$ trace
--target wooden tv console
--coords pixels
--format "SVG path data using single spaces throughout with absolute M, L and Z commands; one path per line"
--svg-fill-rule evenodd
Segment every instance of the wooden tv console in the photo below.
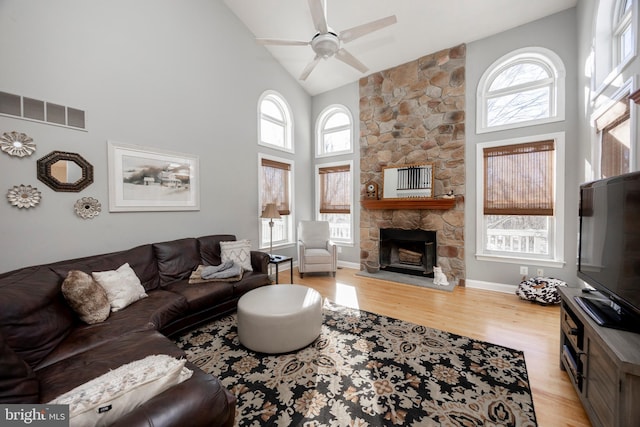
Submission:
M 566 370 L 593 425 L 597 427 L 637 427 L 640 420 L 640 334 L 602 327 L 592 320 L 589 316 L 576 302 L 574 296 L 586 296 L 578 288 L 558 287 L 561 298 L 560 364 L 561 369 Z M 590 296 L 600 295 L 593 291 Z

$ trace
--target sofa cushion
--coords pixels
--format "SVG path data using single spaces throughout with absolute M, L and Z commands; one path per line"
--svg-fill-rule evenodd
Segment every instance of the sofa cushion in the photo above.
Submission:
M 104 321 L 109 315 L 111 308 L 105 289 L 98 284 L 90 275 L 79 270 L 71 270 L 62 284 L 61 289 L 65 299 L 83 322 L 90 324 L 98 323 Z
M 195 285 L 188 283 L 188 279 L 172 283 L 165 288 L 167 290 L 183 296 L 188 304 L 191 313 L 203 310 L 216 305 L 233 297 L 233 284 L 229 282 L 223 282 L 203 283 Z
M 137 301 L 148 296 L 135 273 L 127 262 L 114 270 L 98 272 L 91 272 L 92 276 L 106 292 L 112 311 L 118 311 L 123 309 Z
M 88 273 L 99 271 L 114 270 L 123 264 L 128 263 L 136 274 L 145 290 L 149 290 L 156 289 L 159 285 L 158 269 L 153 248 L 151 244 L 136 247 L 128 250 L 58 262 L 49 266 L 64 280 L 70 270 L 78 270 Z
M 221 234 L 217 235 L 203 236 L 198 238 L 201 259 L 203 265 L 218 265 L 222 262 L 220 242 L 223 241 L 236 241 L 236 236 L 234 235 Z
M 6 343 L 25 361 L 33 368 L 62 341 L 70 332 L 74 323 L 75 315 L 64 299 L 60 289 L 62 279 L 46 266 L 35 266 L 0 275 L 0 331 L 4 336 Z
M 155 354 L 164 354 L 178 358 L 184 357 L 184 353 L 171 341 L 158 332 L 148 330 L 126 333 L 115 339 L 89 349 L 72 357 L 68 357 L 41 369 L 36 370 L 41 389 L 40 398 L 42 402 L 49 402 L 74 388 L 127 363 Z
M 148 293 L 149 296 L 122 310 L 111 313 L 108 319 L 103 322 L 92 325 L 80 325 L 71 332 L 37 367 L 37 371 L 64 359 L 73 357 L 79 354 L 117 339 L 131 332 L 146 331 L 160 329 L 183 316 L 189 311 L 189 307 L 184 297 L 175 293 L 158 289 Z
M 241 266 L 244 271 L 252 271 L 251 258 L 251 245 L 250 241 L 245 239 L 245 240 L 221 242 L 220 241 L 222 262 L 232 261 Z
M 39 403 L 39 384 L 32 369 L 19 357 L 15 353 L 4 340 L 0 335 L 0 377 L 0 402 L 5 403 Z
M 200 253 L 198 240 L 194 238 L 188 238 L 171 241 L 158 243 L 153 244 L 154 252 L 157 260 L 160 279 L 160 285 L 163 286 L 178 280 L 188 279 L 192 271 L 194 271 L 200 263 Z
M 270 281 L 266 273 L 260 273 L 255 271 L 253 272 L 248 272 L 244 273 L 242 281 L 234 282 L 233 285 L 233 294 L 236 299 L 243 295 L 247 292 L 253 289 L 270 284 Z
M 125 364 L 69 391 L 48 403 L 69 405 L 69 420 L 72 425 L 108 426 L 152 398 L 173 386 L 183 382 L 192 376 L 193 371 L 185 367 L 186 359 L 180 360 L 167 355 L 153 355 Z

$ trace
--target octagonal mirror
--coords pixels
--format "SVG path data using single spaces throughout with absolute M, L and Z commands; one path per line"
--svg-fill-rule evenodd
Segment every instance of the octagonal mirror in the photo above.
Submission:
M 37 161 L 37 175 L 38 179 L 46 184 L 55 191 L 68 192 L 78 192 L 85 188 L 93 182 L 93 166 L 77 153 L 73 153 L 58 151 L 53 151 Z

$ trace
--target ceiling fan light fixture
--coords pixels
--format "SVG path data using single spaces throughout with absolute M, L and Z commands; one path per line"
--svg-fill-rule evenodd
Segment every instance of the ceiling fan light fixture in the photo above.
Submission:
M 329 32 L 322 34 L 319 33 L 315 35 L 311 42 L 312 48 L 316 54 L 324 58 L 327 58 L 332 56 L 339 50 L 340 46 L 340 41 L 336 33 Z

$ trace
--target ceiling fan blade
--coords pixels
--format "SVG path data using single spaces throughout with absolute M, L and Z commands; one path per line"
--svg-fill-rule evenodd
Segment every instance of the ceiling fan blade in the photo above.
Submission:
M 347 43 L 365 35 L 396 23 L 397 19 L 395 15 L 393 15 L 351 28 L 340 32 L 339 37 L 343 43 Z
M 364 73 L 368 71 L 368 69 L 365 65 L 344 49 L 339 49 L 335 55 L 336 58 L 349 65 L 361 72 Z
M 311 73 L 318 63 L 320 61 L 321 57 L 320 55 L 316 55 L 313 60 L 309 63 L 307 65 L 301 74 L 299 78 L 299 80 L 303 80 L 302 81 L 306 80 L 310 73 Z
M 323 34 L 328 32 L 328 28 L 323 0 L 308 0 L 310 10 L 314 26 L 319 33 Z
M 310 44 L 309 42 L 301 41 L 286 40 L 272 39 L 256 39 L 256 42 L 262 45 L 271 45 L 294 46 L 305 46 Z

